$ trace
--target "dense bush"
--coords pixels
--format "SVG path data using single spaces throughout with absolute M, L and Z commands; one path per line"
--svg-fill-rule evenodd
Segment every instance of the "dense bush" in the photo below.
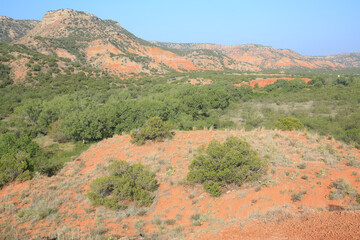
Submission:
M 155 178 L 155 174 L 139 163 L 131 165 L 124 161 L 115 161 L 108 166 L 109 175 L 95 179 L 90 185 L 90 191 L 88 191 L 87 196 L 94 205 L 103 205 L 114 210 L 126 208 L 126 204 L 133 201 L 140 206 L 148 206 L 152 203 L 153 199 L 152 193 L 158 188 L 157 180 Z
M 263 174 L 267 172 L 267 162 L 259 158 L 257 152 L 251 149 L 250 144 L 235 137 L 231 137 L 223 144 L 215 140 L 211 141 L 206 150 L 195 156 L 195 157 L 189 167 L 189 172 L 187 175 L 187 181 L 191 183 L 203 183 L 206 190 L 213 196 L 220 196 L 221 194 L 220 186 L 227 184 L 236 183 L 239 187 L 244 182 L 257 180 Z
M 36 164 L 35 163 L 35 159 L 40 155 L 41 151 L 38 145 L 34 142 L 29 137 L 25 136 L 19 136 L 14 133 L 8 132 L 0 136 L 0 188 L 7 183 L 16 179 L 20 181 L 27 180 L 31 178 L 34 172 Z
M 35 172 L 51 176 L 55 174 L 63 167 L 64 163 L 70 161 L 72 156 L 77 155 L 86 150 L 89 145 L 78 143 L 71 149 L 66 150 L 60 149 L 58 144 L 54 144 L 41 149 L 37 143 L 33 141 L 29 136 L 14 132 L 6 132 L 0 136 L 0 187 L 13 180 L 24 181 L 32 178 Z
M 291 91 L 291 92 L 300 90 L 306 86 L 305 81 L 302 79 L 297 78 L 295 79 L 290 81 L 282 79 L 280 79 L 276 80 L 273 84 L 266 85 L 264 88 L 265 91 L 270 92 L 271 92 L 277 89 L 281 88 L 287 91 Z
M 353 79 L 352 78 L 340 77 L 341 78 L 337 78 L 335 82 L 335 84 L 347 86 L 351 84 L 353 81 Z
M 163 122 L 160 117 L 152 117 L 154 118 L 150 118 L 140 130 L 134 130 L 130 133 L 132 138 L 131 142 L 136 144 L 141 145 L 145 144 L 145 141 L 148 140 L 160 141 L 166 138 L 172 138 L 172 134 L 171 129 L 172 129 L 172 125 L 166 122 Z
M 1 63 L 0 64 L 0 88 L 3 88 L 13 83 L 13 81 L 10 76 L 10 68 L 7 66 Z
M 279 118 L 277 122 L 275 123 L 274 127 L 278 129 L 285 130 L 298 130 L 302 128 L 303 128 L 303 124 L 301 123 L 299 119 L 291 117 L 287 117 L 283 118 Z
M 344 139 L 345 141 L 350 143 L 354 142 L 356 147 L 359 148 L 360 148 L 360 129 L 358 128 L 354 129 L 347 130 L 345 131 L 345 135 Z
M 0 114 L 5 115 L 15 109 L 15 113 L 21 117 L 18 122 L 17 128 L 34 137 L 38 134 L 47 134 L 53 123 L 58 122 L 56 132 L 59 139 L 64 141 L 68 140 L 90 142 L 96 141 L 142 127 L 148 118 L 158 116 L 163 120 L 175 124 L 180 130 L 190 130 L 194 127 L 198 128 L 209 127 L 219 128 L 230 124 L 226 122 L 222 122 L 219 118 L 220 113 L 228 108 L 231 102 L 238 100 L 243 96 L 251 93 L 251 89 L 239 88 L 227 83 L 216 83 L 209 86 L 195 86 L 183 84 L 169 84 L 151 79 L 137 81 L 137 84 L 127 83 L 127 88 L 109 88 L 110 82 L 119 80 L 112 78 L 92 79 L 80 74 L 74 74 L 65 78 L 61 75 L 42 82 L 43 85 L 34 91 L 27 88 L 23 89 L 17 86 L 10 90 L 15 94 L 10 94 L 0 89 L 0 101 L 3 100 L 6 104 L 0 107 Z M 117 82 L 111 86 L 122 85 Z M 88 87 L 84 89 L 84 84 Z

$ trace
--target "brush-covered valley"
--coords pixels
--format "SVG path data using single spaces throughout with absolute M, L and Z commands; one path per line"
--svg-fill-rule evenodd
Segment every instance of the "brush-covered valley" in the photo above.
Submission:
M 103 20 L 91 14 L 67 9 L 47 12 L 42 21 L 24 21 L 0 17 L 0 213 L 0 239 L 256 239 L 358 239 L 360 234 L 360 57 L 358 53 L 315 57 L 303 56 L 293 51 L 253 44 L 229 46 L 210 44 L 184 44 L 149 42 L 137 37 L 112 20 Z

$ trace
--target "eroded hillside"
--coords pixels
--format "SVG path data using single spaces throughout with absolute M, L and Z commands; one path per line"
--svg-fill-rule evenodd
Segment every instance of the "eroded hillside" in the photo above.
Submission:
M 9 17 L 1 16 L 0 17 L 0 43 L 9 42 L 11 42 L 17 40 L 27 34 L 27 32 L 34 28 L 39 22 L 40 21 L 32 20 L 15 20 Z

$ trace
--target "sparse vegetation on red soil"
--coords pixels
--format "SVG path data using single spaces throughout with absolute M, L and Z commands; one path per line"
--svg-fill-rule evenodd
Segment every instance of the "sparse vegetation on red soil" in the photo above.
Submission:
M 22 183 L 13 183 L 0 190 L 1 238 L 18 236 L 36 239 L 43 237 L 74 238 L 89 238 L 99 236 L 136 236 L 140 233 L 147 237 L 170 239 L 237 239 L 240 235 L 246 239 L 267 238 L 271 239 L 281 235 L 302 239 L 335 237 L 344 234 L 349 239 L 356 239 L 359 223 L 358 203 L 354 194 L 345 194 L 343 199 L 329 199 L 329 195 L 334 188 L 328 188 L 341 179 L 351 186 L 352 191 L 360 191 L 358 168 L 346 165 L 349 160 L 359 161 L 359 150 L 322 137 L 304 132 L 292 132 L 256 130 L 250 132 L 238 131 L 206 131 L 176 132 L 173 139 L 162 142 L 148 142 L 142 146 L 130 144 L 130 135 L 116 136 L 96 144 L 74 161 L 68 163 L 58 175 L 49 178 L 40 175 L 29 181 Z M 192 186 L 184 184 L 189 165 L 197 148 L 203 144 L 207 144 L 214 139 L 224 142 L 230 136 L 240 137 L 249 142 L 252 148 L 258 151 L 260 157 L 268 160 L 270 164 L 268 174 L 255 183 L 247 184 L 239 187 L 235 185 L 227 186 L 222 195 L 217 198 L 211 197 L 200 184 Z M 126 210 L 114 211 L 101 207 L 93 207 L 86 197 L 90 182 L 96 178 L 107 174 L 106 168 L 112 161 L 122 159 L 130 163 L 141 163 L 148 166 L 155 172 L 159 185 L 153 204 L 149 207 L 137 207 L 130 205 Z M 305 192 L 298 201 L 292 201 L 292 195 Z M 260 224 L 264 232 L 255 230 L 255 224 Z M 297 168 L 301 163 L 306 163 L 306 168 Z M 343 234 L 340 227 L 349 226 Z M 307 175 L 308 179 L 303 179 L 302 175 Z M 294 233 L 289 231 L 295 226 Z M 330 222 L 321 222 L 322 218 Z M 317 232 L 316 227 L 323 229 Z M 346 225 L 350 220 L 352 224 Z
M 296 78 L 265 78 L 267 79 L 263 79 L 253 80 L 249 82 L 245 82 L 237 84 L 233 84 L 236 86 L 240 86 L 239 87 L 244 85 L 248 85 L 252 87 L 253 89 L 255 86 L 260 87 L 265 87 L 267 85 L 275 83 L 277 80 L 281 79 L 291 81 L 295 79 Z M 312 80 L 308 78 L 302 78 L 305 82 L 306 83 L 310 82 Z

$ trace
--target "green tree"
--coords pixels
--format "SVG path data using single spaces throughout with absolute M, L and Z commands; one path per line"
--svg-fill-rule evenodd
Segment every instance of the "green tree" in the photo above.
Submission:
M 131 165 L 124 161 L 115 161 L 108 166 L 109 175 L 95 179 L 90 185 L 90 191 L 88 191 L 87 196 L 94 205 L 103 205 L 114 210 L 126 208 L 128 203 L 133 201 L 140 206 L 150 206 L 154 197 L 152 193 L 158 188 L 158 184 L 155 178 L 155 174 L 146 167 L 140 164 L 141 163 Z
M 10 132 L 0 135 L 0 188 L 7 183 L 16 179 L 22 181 L 30 179 L 32 176 L 36 166 L 35 159 L 38 157 L 40 157 L 42 152 L 37 144 L 31 140 L 31 138 L 27 136 L 20 136 L 11 132 Z
M 303 128 L 303 124 L 301 123 L 299 119 L 291 117 L 286 117 L 284 118 L 279 118 L 277 122 L 275 123 L 274 127 L 278 129 L 285 130 L 298 130 Z
M 171 129 L 172 129 L 172 125 L 166 122 L 163 122 L 160 117 L 152 117 L 154 118 L 150 118 L 140 130 L 134 130 L 130 133 L 132 138 L 131 142 L 136 144 L 141 145 L 145 144 L 145 141 L 148 140 L 160 141 L 164 139 L 165 138 L 172 138 L 172 134 Z
M 8 85 L 10 85 L 14 82 L 13 81 L 10 76 L 10 68 L 7 66 L 1 63 L 0 64 L 0 88 L 4 88 Z
M 215 140 L 211 141 L 206 150 L 206 151 L 196 155 L 189 167 L 189 172 L 187 175 L 187 181 L 191 183 L 202 183 L 206 191 L 207 191 L 213 196 L 220 196 L 221 192 L 220 187 L 226 184 L 236 183 L 239 187 L 244 182 L 258 180 L 262 174 L 266 173 L 268 167 L 267 162 L 259 158 L 257 152 L 251 149 L 250 145 L 246 142 L 236 137 L 231 137 L 223 144 Z

